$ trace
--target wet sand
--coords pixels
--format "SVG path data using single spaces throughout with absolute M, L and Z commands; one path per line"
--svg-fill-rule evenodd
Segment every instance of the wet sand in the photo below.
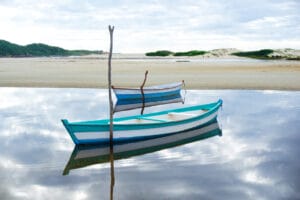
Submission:
M 232 60 L 221 59 L 209 60 L 191 60 L 191 62 L 178 62 L 174 59 L 150 59 L 146 60 L 140 59 L 114 59 L 112 62 L 112 77 L 113 85 L 118 86 L 124 86 L 137 87 L 143 82 L 145 70 L 149 70 L 148 79 L 146 85 L 167 83 L 185 80 L 187 89 L 253 89 L 276 90 L 300 90 L 300 61 L 272 61 Z M 0 58 L 0 87 L 59 87 L 82 88 L 107 88 L 107 59 L 101 58 L 86 57 L 88 58 Z

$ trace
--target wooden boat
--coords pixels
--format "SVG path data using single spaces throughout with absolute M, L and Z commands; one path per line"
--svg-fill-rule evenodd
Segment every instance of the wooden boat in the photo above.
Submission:
M 145 154 L 154 152 L 165 149 L 170 148 L 205 139 L 218 135 L 221 136 L 222 132 L 220 128 L 216 119 L 206 124 L 196 127 L 187 131 L 178 132 L 171 135 L 166 136 L 158 138 L 150 139 L 118 144 L 114 144 L 114 160 L 124 159 Z M 110 148 L 109 144 L 95 144 L 91 145 L 76 145 L 64 170 L 63 175 L 69 174 L 70 170 L 81 168 L 96 164 L 105 163 L 110 161 Z
M 181 89 L 184 83 L 183 81 L 181 82 L 154 86 L 137 88 L 132 88 L 112 87 L 113 90 L 118 100 L 131 99 L 144 99 L 148 98 L 148 99 L 173 95 L 180 94 Z
M 182 108 L 151 113 L 142 115 L 138 115 L 113 119 L 113 142 L 124 142 L 160 137 L 172 134 L 175 132 L 188 130 L 207 123 L 212 120 L 214 120 L 217 116 L 218 111 L 222 104 L 222 100 L 213 103 Z M 62 122 L 69 133 L 72 139 L 75 144 L 107 143 L 109 143 L 109 119 L 91 121 L 75 122 L 69 122 L 63 118 Z
M 160 97 L 154 97 L 150 98 L 148 97 L 144 99 L 118 99 L 114 106 L 114 112 L 118 112 L 122 111 L 135 109 L 140 108 L 145 109 L 143 108 L 148 107 L 160 105 L 175 103 L 184 103 L 184 101 L 180 93 L 172 95 Z

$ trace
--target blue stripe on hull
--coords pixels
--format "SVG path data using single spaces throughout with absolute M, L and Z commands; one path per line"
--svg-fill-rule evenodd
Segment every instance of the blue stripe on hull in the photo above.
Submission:
M 180 99 L 182 98 L 179 92 L 175 94 L 159 97 L 145 97 L 144 101 L 145 103 L 154 102 L 164 101 L 176 99 Z M 143 100 L 141 98 L 138 98 L 134 99 L 118 99 L 117 103 L 116 101 L 116 106 L 121 105 L 136 104 L 143 103 Z
M 180 89 L 176 90 L 167 92 L 160 92 L 144 94 L 144 98 L 155 98 L 164 96 L 168 96 L 178 94 L 180 94 Z M 142 99 L 143 97 L 141 93 L 136 93 L 138 94 L 116 94 L 117 99 Z

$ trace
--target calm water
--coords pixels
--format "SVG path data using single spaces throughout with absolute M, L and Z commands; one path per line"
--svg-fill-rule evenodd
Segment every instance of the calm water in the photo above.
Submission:
M 224 102 L 223 109 L 219 115 L 219 123 L 223 133 L 222 137 L 216 136 L 179 146 L 125 159 L 115 161 L 115 180 L 114 195 L 115 199 L 290 199 L 300 199 L 300 163 L 299 159 L 300 151 L 300 92 L 248 91 L 216 90 L 218 91 L 188 91 L 185 105 L 190 105 L 206 103 L 222 98 Z M 74 146 L 68 134 L 59 120 L 65 117 L 71 121 L 84 120 L 90 120 L 108 117 L 107 90 L 77 89 L 48 89 L 16 88 L 0 88 L 0 181 L 0 199 L 104 199 L 109 199 L 110 193 L 110 163 L 92 165 L 88 167 L 71 170 L 69 175 L 63 176 L 63 171 L 72 153 Z M 171 107 L 182 107 L 181 103 L 144 109 L 145 113 Z M 132 111 L 116 114 L 119 116 L 138 113 L 140 111 Z

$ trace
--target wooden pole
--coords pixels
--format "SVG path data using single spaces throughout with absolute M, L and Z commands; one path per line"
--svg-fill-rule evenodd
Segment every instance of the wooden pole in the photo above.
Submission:
M 148 69 L 145 73 L 144 81 L 143 82 L 141 86 L 140 87 L 141 92 L 142 96 L 142 103 L 143 103 L 142 107 L 141 114 L 143 114 L 145 105 L 145 99 L 144 90 L 143 89 L 147 79 L 148 71 Z
M 113 199 L 113 190 L 115 182 L 114 171 L 114 161 L 113 142 L 113 105 L 111 87 L 111 63 L 113 47 L 113 36 L 114 26 L 110 26 L 109 24 L 110 41 L 110 48 L 108 62 L 108 81 L 109 97 L 109 101 L 110 119 L 110 160 L 111 178 L 110 197 L 111 200 Z
M 184 96 L 182 102 L 183 105 L 185 103 L 185 99 L 187 92 L 185 82 L 183 79 L 182 82 L 184 89 Z

